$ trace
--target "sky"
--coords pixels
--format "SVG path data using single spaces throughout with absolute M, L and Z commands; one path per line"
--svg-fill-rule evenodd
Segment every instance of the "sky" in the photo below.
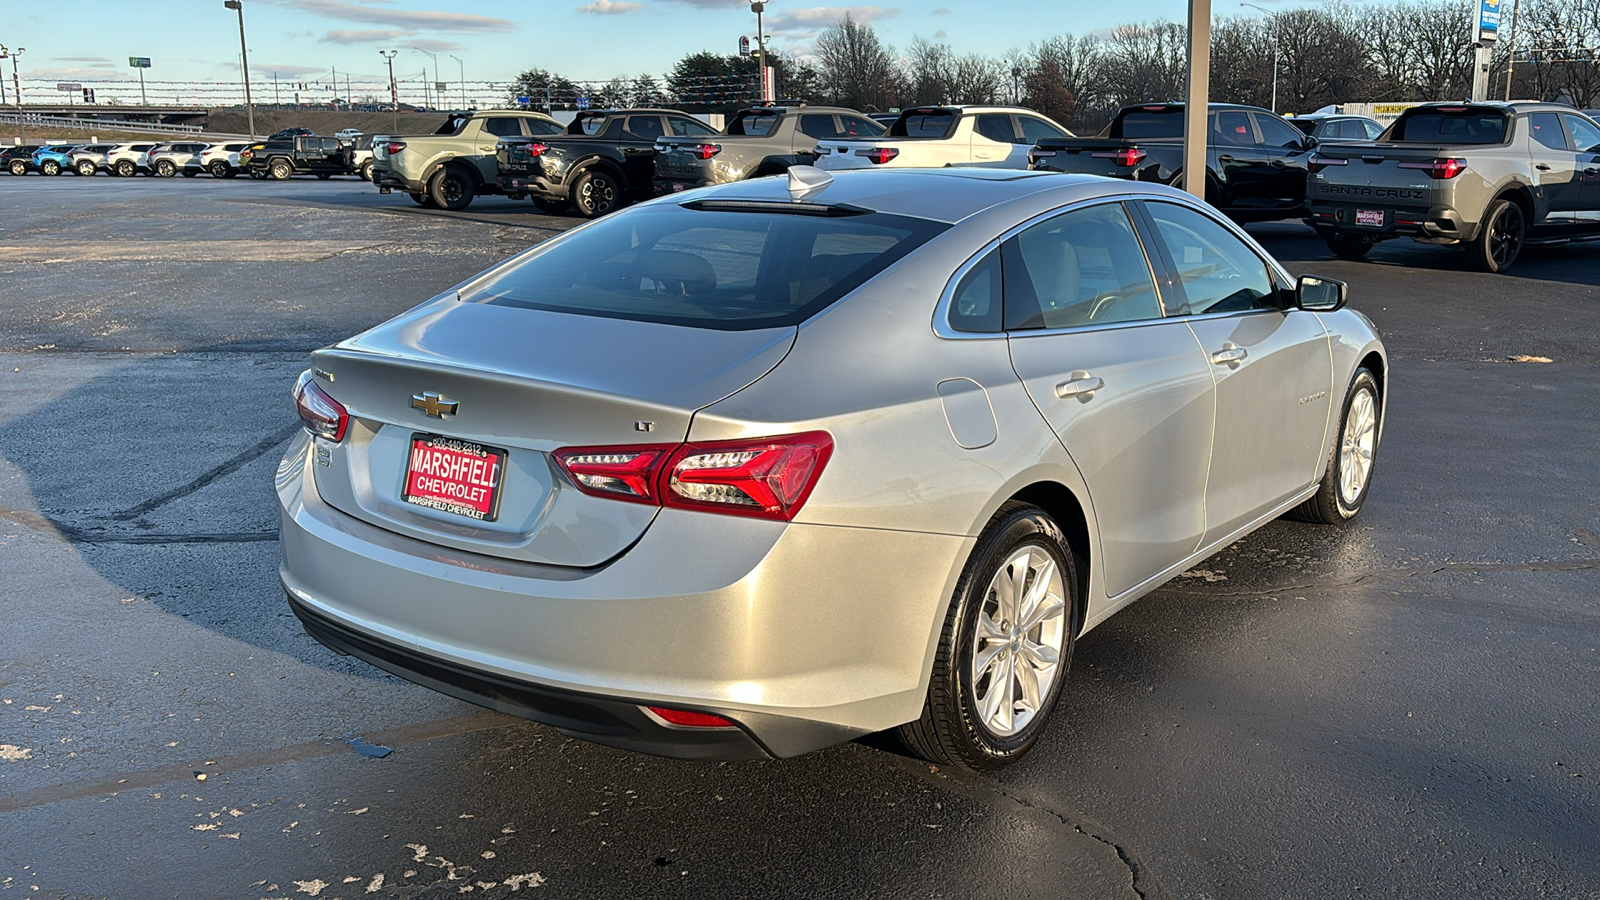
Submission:
M 755 36 L 756 23 L 747 0 L 480 0 L 470 4 L 425 0 L 242 0 L 256 92 L 275 75 L 281 81 L 324 79 L 330 71 L 379 84 L 386 80 L 382 50 L 396 50 L 396 76 L 450 81 L 503 82 L 534 66 L 579 80 L 666 73 L 681 56 L 704 50 L 733 54 L 741 35 Z M 101 82 L 137 78 L 126 57 L 136 55 L 153 59 L 144 76 L 151 82 L 238 83 L 239 76 L 238 18 L 218 0 L 154 0 L 132 15 L 125 0 L 75 0 L 69 12 L 37 4 L 10 3 L 0 20 L 0 45 L 28 48 L 19 61 L 23 82 Z M 871 23 L 885 42 L 901 48 L 917 36 L 951 45 L 956 51 L 1002 56 L 1035 40 L 1067 32 L 1083 34 L 1130 22 L 1187 18 L 1185 0 L 1122 0 L 1116 3 L 1024 0 L 999 3 L 968 0 L 878 0 L 874 5 L 820 6 L 793 0 L 771 0 L 763 17 L 771 48 L 804 55 L 819 33 L 849 12 L 856 20 Z M 1259 14 L 1228 0 L 1213 0 L 1216 15 Z M 1295 0 L 1261 0 L 1269 8 L 1288 8 Z

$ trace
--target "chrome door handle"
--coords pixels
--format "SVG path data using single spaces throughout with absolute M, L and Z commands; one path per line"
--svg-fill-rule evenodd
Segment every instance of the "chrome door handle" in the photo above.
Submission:
M 1540 163 L 1535 166 L 1536 169 L 1540 171 L 1551 171 L 1551 166 L 1546 164 Z
M 1600 167 L 1588 167 L 1583 170 L 1585 175 L 1600 175 Z
M 1236 158 L 1232 155 L 1228 155 L 1220 155 L 1217 157 L 1218 161 L 1223 163 L 1234 162 Z
M 1216 364 L 1235 364 L 1247 357 L 1247 351 L 1243 348 L 1238 347 L 1231 342 L 1225 342 L 1223 348 L 1211 354 L 1211 361 Z
M 1088 399 L 1097 391 L 1104 387 L 1104 379 L 1090 376 L 1087 371 L 1078 370 L 1071 373 L 1068 381 L 1058 384 L 1055 389 L 1058 397 L 1062 399 L 1068 399 L 1081 396 Z

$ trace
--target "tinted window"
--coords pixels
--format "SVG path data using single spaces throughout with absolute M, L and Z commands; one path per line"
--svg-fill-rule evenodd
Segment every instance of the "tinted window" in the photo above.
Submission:
M 1300 130 L 1306 134 L 1314 134 L 1321 120 L 1316 120 L 1300 118 L 1288 120 Z
M 1381 125 L 1375 122 L 1365 121 L 1362 124 L 1365 131 L 1367 140 L 1376 140 L 1382 133 L 1384 129 Z
M 660 116 L 650 115 L 652 116 L 631 116 L 628 120 L 628 130 L 638 137 L 651 140 L 663 136 L 664 132 L 662 126 Z
M 1568 114 L 1563 116 L 1577 148 L 1578 152 L 1591 153 L 1600 153 L 1600 127 L 1588 121 L 1577 116 Z
M 529 135 L 536 136 L 543 136 L 559 134 L 563 129 L 557 122 L 541 119 L 528 118 L 521 120 Z
M 1175 265 L 1185 294 L 1186 305 L 1172 312 L 1194 314 L 1246 311 L 1277 306 L 1272 278 L 1264 262 L 1246 245 L 1223 226 L 1194 210 L 1171 203 L 1149 202 L 1146 206 Z
M 1047 121 L 1036 117 L 1018 115 L 1017 120 L 1023 133 L 1023 142 L 1032 144 L 1047 138 L 1059 138 L 1069 136 L 1062 129 Z
M 473 302 L 727 330 L 740 330 L 795 325 L 823 309 L 948 226 L 928 221 L 876 213 L 844 217 L 696 210 L 669 205 L 637 208 L 598 221 L 501 272 L 471 290 L 464 299 Z
M 753 114 L 737 118 L 729 129 L 729 134 L 739 134 L 759 136 L 771 134 L 778 120 L 778 116 L 774 114 Z
M 1138 109 L 1130 111 L 1111 125 L 1109 137 L 1130 139 L 1176 137 L 1182 136 L 1183 130 L 1183 110 L 1179 108 L 1164 107 L 1157 110 Z
M 970 270 L 962 279 L 952 296 L 948 319 L 954 329 L 965 332 L 992 333 L 1001 331 L 1001 253 L 991 251 L 985 259 Z
M 1003 143 L 1014 143 L 1016 139 L 1010 115 L 1004 114 L 981 114 L 976 117 L 975 130 L 977 134 L 992 141 Z
M 834 120 L 833 115 L 815 114 L 801 115 L 799 127 L 802 133 L 817 139 L 831 139 L 839 136 Z
M 606 117 L 602 115 L 593 115 L 591 116 L 581 116 L 574 121 L 572 128 L 576 128 L 577 132 L 590 136 L 597 135 L 606 121 Z
M 1297 149 L 1304 146 L 1303 135 L 1295 129 L 1284 122 L 1272 116 L 1257 114 L 1255 118 L 1265 146 L 1274 148 Z
M 1568 144 L 1558 116 L 1554 113 L 1535 113 L 1529 115 L 1527 119 L 1530 134 L 1534 141 L 1546 147 L 1563 151 L 1568 149 Z
M 513 118 L 505 118 L 495 117 L 485 119 L 483 125 L 484 130 L 491 134 L 504 137 L 515 136 L 520 136 L 522 132 L 519 119 Z
M 695 120 L 673 117 L 668 119 L 672 134 L 676 136 L 693 136 L 698 137 L 709 136 L 717 134 L 716 130 Z
M 1120 203 L 1111 203 L 1065 213 L 1027 229 L 1003 244 L 1005 275 L 1005 318 L 1007 329 L 1054 328 L 1155 319 L 1162 316 L 1150 269 L 1128 215 Z
M 1256 146 L 1254 134 L 1250 126 L 1250 117 L 1242 111 L 1223 111 L 1215 114 L 1212 120 L 1213 124 L 1214 143 L 1224 146 Z
M 923 137 L 945 137 L 951 130 L 956 120 L 957 112 L 950 110 L 912 110 L 904 113 L 894 123 L 889 130 L 890 136 Z
M 1499 111 L 1473 110 L 1458 107 L 1459 111 L 1428 111 L 1417 114 L 1404 114 L 1393 126 L 1388 140 L 1398 142 L 1445 142 L 1463 144 L 1499 144 L 1505 140 L 1507 117 Z
M 847 137 L 873 137 L 882 136 L 886 130 L 884 125 L 874 120 L 853 115 L 842 114 L 838 117 L 842 127 L 842 136 Z

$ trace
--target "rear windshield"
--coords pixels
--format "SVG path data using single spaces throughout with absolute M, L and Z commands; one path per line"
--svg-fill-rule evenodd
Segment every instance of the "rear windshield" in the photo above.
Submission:
M 1303 132 L 1307 134 L 1312 134 L 1315 130 L 1320 120 L 1314 120 L 1299 118 L 1288 119 L 1288 121 L 1297 127 Z
M 1169 108 L 1158 111 L 1140 110 L 1130 111 L 1111 124 L 1107 137 L 1127 139 L 1160 138 L 1181 137 L 1184 125 L 1183 109 L 1179 108 Z
M 957 113 L 952 110 L 913 110 L 903 113 L 889 129 L 889 135 L 895 137 L 926 137 L 941 138 L 947 136 L 955 124 Z
M 763 136 L 771 134 L 778 121 L 779 115 L 775 114 L 755 113 L 757 114 L 745 114 L 737 117 L 728 130 L 729 135 L 740 135 Z
M 466 115 L 456 115 L 448 118 L 435 130 L 434 135 L 446 135 L 453 136 L 459 134 L 468 121 L 470 121 L 470 116 Z
M 673 205 L 639 207 L 601 220 L 492 276 L 462 295 L 469 302 L 723 330 L 746 330 L 797 325 L 836 301 L 948 227 L 928 220 L 875 213 L 838 217 L 762 212 L 692 210 Z
M 1459 111 L 1429 111 L 1403 114 L 1391 128 L 1386 140 L 1392 142 L 1413 142 L 1467 144 L 1499 144 L 1504 142 L 1506 134 L 1507 116 L 1501 111 L 1463 109 Z

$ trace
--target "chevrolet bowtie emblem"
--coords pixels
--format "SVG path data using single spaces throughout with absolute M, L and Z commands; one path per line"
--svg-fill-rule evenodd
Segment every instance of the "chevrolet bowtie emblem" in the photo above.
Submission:
M 423 411 L 428 416 L 434 418 L 443 418 L 443 416 L 456 414 L 459 404 L 455 401 L 444 401 L 439 393 L 427 392 L 413 395 L 411 402 L 412 407 Z

